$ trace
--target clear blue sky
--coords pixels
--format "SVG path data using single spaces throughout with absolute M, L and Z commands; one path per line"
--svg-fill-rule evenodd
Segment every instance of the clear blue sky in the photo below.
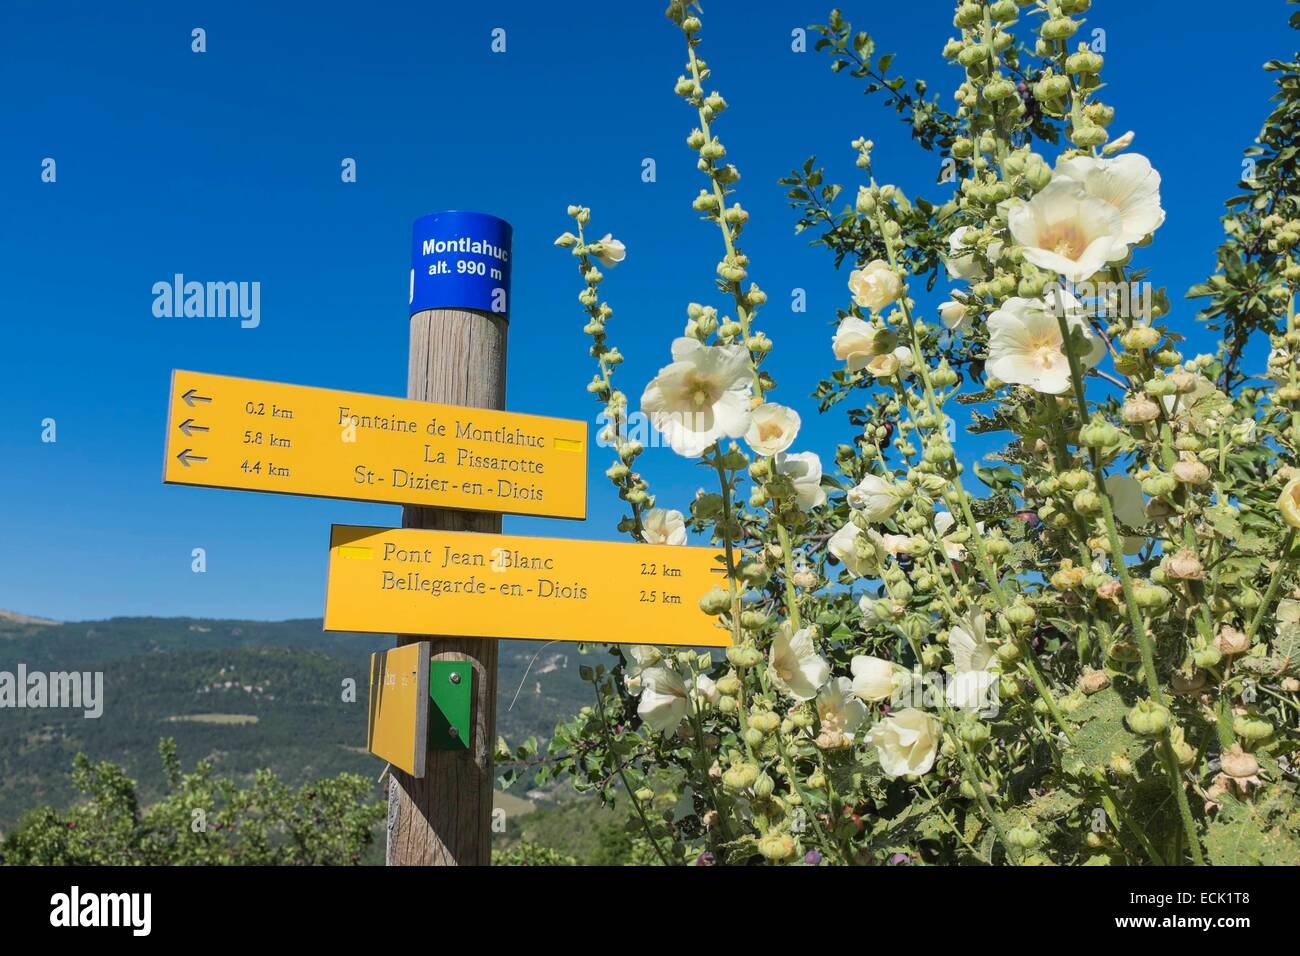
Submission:
M 606 4 L 478 3 L 58 2 L 7 0 L 0 15 L 0 71 L 6 147 L 0 154 L 4 294 L 0 324 L 0 608 L 67 619 L 133 614 L 276 618 L 321 614 L 329 523 L 400 524 L 399 508 L 161 485 L 168 375 L 173 367 L 386 394 L 404 394 L 410 221 L 441 208 L 483 209 L 515 224 L 508 408 L 574 418 L 594 414 L 573 259 L 551 246 L 573 201 L 593 207 L 595 228 L 622 237 L 630 253 L 603 288 L 617 311 L 611 337 L 627 356 L 621 384 L 634 398 L 666 358 L 690 299 L 721 304 L 712 285 L 718 236 L 688 208 L 702 181 L 683 141 L 694 117 L 671 90 L 685 57 L 681 37 L 662 16 L 663 1 Z M 830 3 L 708 1 L 703 53 L 731 107 L 717 129 L 745 176 L 739 198 L 753 215 L 744 245 L 771 300 L 759 323 L 775 341 L 776 399 L 799 408 L 806 423 L 799 447 L 831 458 L 843 415 L 818 416 L 808 393 L 830 366 L 830 323 L 847 292 L 828 255 L 796 238 L 777 178 L 814 152 L 850 190 L 857 184 L 849 140 L 862 133 L 875 139 L 877 177 L 934 197 L 935 161 L 908 142 L 907 130 L 818 54 L 790 52 L 791 29 L 825 19 Z M 1212 268 L 1221 200 L 1235 190 L 1241 157 L 1267 112 L 1272 85 L 1261 64 L 1296 48 L 1282 0 L 1189 3 L 1097 1 L 1088 26 L 1107 29 L 1106 98 L 1161 173 L 1168 220 L 1143 258 L 1189 324 L 1195 308 L 1180 296 Z M 845 0 L 845 14 L 948 99 L 960 75 L 938 55 L 951 30 L 949 4 Z M 234 320 L 154 319 L 151 286 L 180 272 L 193 279 L 261 282 L 261 327 L 245 331 Z M 602 475 L 605 455 L 592 453 L 588 522 L 507 519 L 514 533 L 612 538 L 618 503 Z M 641 460 L 664 504 L 685 505 L 698 477 L 664 449 Z M 789 289 L 807 289 L 809 312 L 790 313 Z M 340 182 L 342 158 L 357 159 L 358 183 Z M 193 547 L 207 549 L 208 573 L 190 572 Z M 191 53 L 191 28 L 207 29 L 207 53 Z M 57 160 L 57 184 L 40 182 L 42 158 Z M 57 419 L 58 443 L 40 442 L 45 417 Z M 640 181 L 642 158 L 657 160 L 657 182 Z M 506 29 L 507 53 L 490 52 L 493 28 Z

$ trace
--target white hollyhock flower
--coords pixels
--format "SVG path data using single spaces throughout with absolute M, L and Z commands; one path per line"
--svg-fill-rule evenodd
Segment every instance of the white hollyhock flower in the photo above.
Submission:
M 640 694 L 642 689 L 641 675 L 646 669 L 659 663 L 662 659 L 662 654 L 657 647 L 646 645 L 633 645 L 628 648 L 628 654 L 630 658 L 624 666 L 624 681 L 628 692 L 634 695 Z
M 985 615 L 980 611 L 964 617 L 950 628 L 948 642 L 956 672 L 979 671 L 987 670 L 995 659 L 995 647 L 987 640 Z
M 793 409 L 774 403 L 765 403 L 752 410 L 749 428 L 744 439 L 757 454 L 771 456 L 787 450 L 797 436 L 801 423 L 800 417 Z
M 820 722 L 819 745 L 827 749 L 851 743 L 855 733 L 867 718 L 866 705 L 854 695 L 852 682 L 844 676 L 830 680 L 816 695 L 815 705 Z
M 1141 529 L 1146 523 L 1145 501 L 1140 482 L 1133 477 L 1117 473 L 1106 477 L 1104 481 L 1104 486 L 1111 501 L 1114 515 L 1122 525 L 1135 529 Z M 1126 554 L 1138 554 L 1146 543 L 1146 537 L 1138 535 L 1125 535 L 1123 541 L 1123 549 Z
M 1098 159 L 1088 156 L 1078 156 L 1060 163 L 1055 170 L 1053 181 L 1059 178 L 1079 184 L 1089 196 L 1110 204 L 1120 215 L 1122 226 L 1121 238 L 1127 246 L 1140 242 L 1163 223 L 1166 215 L 1160 204 L 1160 177 L 1145 156 L 1134 153 L 1109 159 Z
M 1044 394 L 1062 394 L 1071 387 L 1070 361 L 1063 350 L 1063 340 L 1054 309 L 1063 308 L 1070 328 L 1081 330 L 1091 350 L 1079 358 L 1083 367 L 1089 368 L 1097 364 L 1105 353 L 1104 343 L 1088 326 L 1081 304 L 1068 291 L 1057 289 L 1053 295 L 1059 299 L 1052 306 L 1040 299 L 1010 298 L 989 317 L 989 358 L 986 365 L 987 373 L 1005 382 L 1029 386 Z
M 959 331 L 968 318 L 966 306 L 954 298 L 941 304 L 938 309 L 941 321 L 946 328 L 952 331 Z
M 644 723 L 654 731 L 668 736 L 675 732 L 689 711 L 689 705 L 686 686 L 680 674 L 665 666 L 654 666 L 643 671 L 641 675 L 642 692 L 637 712 Z
M 997 673 L 986 671 L 959 671 L 952 676 L 945 689 L 945 696 L 950 706 L 956 710 L 991 711 L 997 707 L 998 701 L 997 689 L 1000 679 Z
M 832 347 L 835 358 L 846 363 L 847 372 L 856 372 L 867 366 L 869 362 L 877 356 L 875 338 L 885 330 L 878 325 L 874 325 L 854 316 L 847 316 L 841 321 L 833 338 Z
M 854 301 L 858 306 L 875 311 L 879 311 L 898 299 L 902 289 L 902 282 L 896 272 L 883 260 L 874 260 L 862 268 L 851 272 L 848 283 Z
M 877 722 L 866 735 L 865 740 L 877 748 L 880 764 L 886 775 L 892 778 L 924 774 L 932 768 L 939 749 L 942 734 L 940 722 L 934 717 L 918 709 L 905 708 Z
M 663 368 L 647 386 L 641 398 L 641 409 L 664 436 L 675 452 L 686 457 L 697 457 L 720 438 L 741 438 L 749 428 L 752 375 L 749 352 L 744 346 L 707 346 L 693 338 L 679 337 L 672 344 L 673 363 Z
M 789 477 L 794 487 L 797 505 L 804 511 L 809 511 L 825 503 L 827 495 L 821 486 L 822 470 L 819 456 L 811 452 L 791 454 L 782 453 L 774 457 L 773 465 L 777 473 Z
M 889 518 L 903 503 L 903 498 L 895 482 L 873 474 L 868 474 L 853 488 L 847 492 L 847 501 L 851 508 L 862 512 L 870 522 L 880 522 Z
M 626 256 L 625 246 L 622 242 L 613 238 L 608 232 L 600 241 L 600 251 L 595 253 L 596 258 L 605 266 L 611 268 L 622 262 Z
M 829 664 L 815 650 L 811 629 L 807 628 L 792 632 L 789 622 L 783 622 L 772 644 L 769 654 L 768 678 L 776 688 L 796 700 L 807 701 L 814 698 L 831 673 Z
M 910 348 L 903 346 L 898 346 L 891 352 L 887 352 L 874 356 L 865 363 L 864 368 L 872 377 L 883 380 L 887 380 L 897 375 L 905 379 L 909 374 L 913 363 L 913 354 Z
M 882 534 L 880 538 L 881 546 L 886 554 L 896 558 L 900 556 L 910 555 L 913 550 L 913 538 L 907 535 L 891 534 Z
M 850 668 L 852 675 L 852 691 L 861 699 L 872 702 L 881 702 L 891 699 L 896 691 L 906 683 L 908 677 L 902 667 L 892 662 L 876 657 L 858 654 L 851 659 Z
M 884 557 L 880 536 L 874 532 L 865 533 L 850 520 L 830 537 L 827 544 L 828 551 L 839 560 L 854 577 L 872 576 L 877 572 Z M 869 545 L 867 558 L 859 556 L 857 549 L 858 540 L 865 536 Z
M 944 260 L 949 277 L 954 280 L 969 280 L 984 277 L 986 271 L 983 261 L 972 246 L 967 245 L 962 241 L 972 227 L 968 226 L 960 226 L 951 233 L 948 240 L 949 254 Z M 998 240 L 994 240 L 988 244 L 986 255 L 989 260 L 994 261 L 1000 257 L 1005 244 Z
M 1132 144 L 1136 134 L 1133 130 L 1129 130 L 1103 147 L 1102 151 L 1104 155 L 1109 155 L 1120 152 Z
M 713 706 L 717 706 L 721 696 L 713 679 L 704 674 L 698 674 L 695 679 L 695 692 L 697 697 Z
M 642 541 L 651 544 L 684 545 L 688 542 L 683 513 L 674 509 L 652 508 L 642 516 Z
M 1055 178 L 1027 203 L 1011 209 L 1008 214 L 1008 227 L 1016 242 L 1020 244 L 1025 259 L 1038 267 L 1063 276 L 1074 283 L 1092 276 L 1109 262 L 1125 257 L 1127 251 L 1123 219 L 1118 208 L 1105 200 L 1089 195 L 1082 185 L 1070 179 Z
M 965 543 L 955 540 L 954 527 L 956 523 L 954 516 L 950 512 L 940 511 L 935 514 L 934 523 L 936 534 L 939 538 L 945 555 L 952 561 L 962 561 L 967 553 Z

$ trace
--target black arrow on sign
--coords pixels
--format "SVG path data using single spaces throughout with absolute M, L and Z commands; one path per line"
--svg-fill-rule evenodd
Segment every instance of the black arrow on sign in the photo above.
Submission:
M 196 394 L 196 389 L 192 388 L 181 396 L 188 406 L 193 407 L 198 402 L 209 403 L 213 400 L 209 397 L 200 396 Z
M 190 467 L 191 462 L 205 462 L 209 459 L 205 457 L 192 455 L 191 450 L 187 448 L 177 455 L 178 460 L 186 467 Z
M 192 419 L 187 419 L 178 426 L 181 431 L 191 438 L 194 432 L 206 432 L 210 430 L 208 427 L 196 425 Z

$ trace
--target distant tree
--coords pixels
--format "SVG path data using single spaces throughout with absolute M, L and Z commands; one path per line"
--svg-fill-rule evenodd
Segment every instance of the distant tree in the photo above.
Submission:
M 108 761 L 95 765 L 82 753 L 73 760 L 73 783 L 84 799 L 66 811 L 45 807 L 28 812 L 0 846 L 0 863 L 10 865 L 358 865 L 385 811 L 381 802 L 372 799 L 373 783 L 360 775 L 343 774 L 290 788 L 268 770 L 257 771 L 246 788 L 229 779 L 214 777 L 210 762 L 200 761 L 192 774 L 183 773 L 172 738 L 160 740 L 159 748 L 167 789 L 166 797 L 151 806 L 141 808 L 134 781 L 118 766 Z

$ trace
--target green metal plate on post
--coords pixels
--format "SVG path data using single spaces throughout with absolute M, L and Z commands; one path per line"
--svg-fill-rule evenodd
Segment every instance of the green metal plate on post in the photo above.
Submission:
M 473 670 L 471 661 L 439 661 L 430 661 L 429 693 L 433 706 L 429 709 L 428 746 L 434 750 L 468 750 L 472 736 L 472 698 Z

